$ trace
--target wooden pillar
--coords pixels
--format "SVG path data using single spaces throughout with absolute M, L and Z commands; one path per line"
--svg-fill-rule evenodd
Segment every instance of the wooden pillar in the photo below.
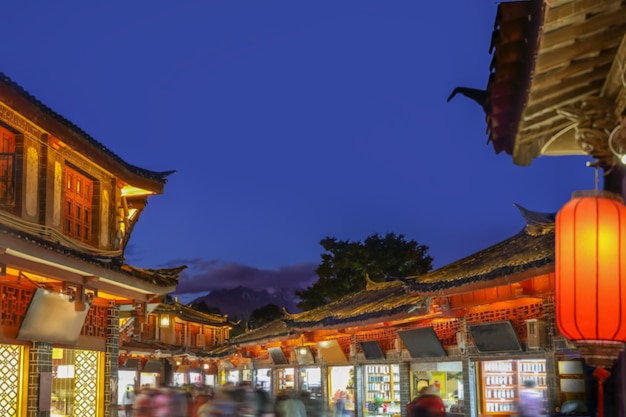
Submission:
M 323 415 L 328 416 L 333 416 L 332 411 L 329 406 L 330 404 L 330 397 L 333 393 L 329 393 L 329 388 L 328 379 L 329 375 L 328 370 L 328 365 L 322 363 L 321 368 L 321 372 L 322 398 L 324 402 Z
M 118 412 L 117 400 L 118 396 L 118 380 L 119 376 L 118 372 L 119 364 L 119 329 L 120 317 L 119 308 L 114 301 L 111 301 L 107 313 L 106 345 L 105 346 L 105 366 L 103 378 L 104 388 L 104 415 L 107 417 L 118 417 Z
M 412 400 L 411 396 L 410 387 L 411 378 L 410 361 L 403 361 L 401 358 L 399 364 L 400 390 L 400 407 L 401 417 L 407 417 L 407 407 L 408 403 Z M 400 353 L 400 358 L 402 355 Z
M 478 410 L 478 397 L 477 399 L 478 390 L 476 374 L 476 362 L 472 361 L 469 357 L 465 357 L 462 362 L 463 369 L 464 397 L 464 415 L 467 417 L 476 417 Z
M 355 362 L 354 366 L 354 370 L 355 374 L 354 379 L 354 396 L 353 400 L 355 409 L 355 417 L 363 417 L 363 402 L 366 397 L 364 392 L 363 373 L 364 366 Z

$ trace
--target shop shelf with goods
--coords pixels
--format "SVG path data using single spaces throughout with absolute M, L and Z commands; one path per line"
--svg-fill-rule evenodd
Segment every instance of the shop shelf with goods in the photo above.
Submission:
M 517 414 L 517 405 L 520 393 L 526 380 L 533 380 L 536 385 L 535 389 L 541 392 L 545 402 L 547 394 L 547 384 L 545 360 L 538 359 L 536 360 L 507 360 L 482 362 L 480 369 L 480 385 L 481 407 L 482 414 L 486 416 L 504 416 Z
M 377 415 L 392 415 L 400 413 L 400 396 L 399 369 L 399 365 L 365 365 L 365 369 L 364 385 L 365 397 L 364 412 L 368 415 L 372 416 Z
M 493 361 L 483 362 L 481 368 L 482 393 L 483 403 L 483 413 L 486 415 L 505 415 L 515 413 L 517 409 L 516 404 L 518 400 L 518 387 L 516 362 L 511 360 L 504 361 Z
M 547 402 L 547 377 L 545 360 L 518 360 L 518 372 L 520 389 L 524 386 L 524 382 L 528 380 L 534 381 L 535 385 L 534 389 L 538 390 L 542 394 L 544 402 Z

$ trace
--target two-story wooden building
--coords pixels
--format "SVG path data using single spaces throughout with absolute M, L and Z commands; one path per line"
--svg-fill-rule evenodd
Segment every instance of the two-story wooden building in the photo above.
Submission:
M 154 270 L 141 269 L 124 264 L 124 249 L 149 197 L 163 192 L 169 172 L 153 172 L 127 163 L 77 126 L 47 107 L 4 74 L 0 74 L 0 287 L 2 314 L 0 320 L 0 414 L 4 416 L 116 416 L 117 386 L 119 355 L 120 305 L 130 305 L 134 318 L 143 322 L 148 314 L 147 306 L 161 295 L 174 291 L 181 268 Z
M 216 362 L 205 353 L 207 351 L 226 344 L 229 340 L 231 328 L 236 324 L 229 321 L 227 316 L 201 312 L 180 303 L 176 300 L 165 301 L 148 305 L 149 313 L 146 320 L 139 320 L 131 314 L 131 306 L 121 306 L 120 356 L 119 386 L 147 387 L 199 385 L 214 386 L 218 384 Z

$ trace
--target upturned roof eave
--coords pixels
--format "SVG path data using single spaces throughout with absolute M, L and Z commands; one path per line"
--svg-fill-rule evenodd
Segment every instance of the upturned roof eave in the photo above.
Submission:
M 554 272 L 554 260 L 546 260 L 544 262 L 523 268 L 515 272 L 504 274 L 493 273 L 498 276 L 494 279 L 492 276 L 482 279 L 479 277 L 473 277 L 472 281 L 452 286 L 446 289 L 434 291 L 420 291 L 413 288 L 412 293 L 416 295 L 427 296 L 449 296 L 458 295 L 491 288 L 517 283 Z
M 166 313 L 176 315 L 182 319 L 191 322 L 218 327 L 228 327 L 232 328 L 233 324 L 227 320 L 226 316 L 220 316 L 195 310 L 192 308 L 179 303 L 171 304 L 165 303 L 161 303 L 155 308 L 154 312 L 164 314 Z
M 80 128 L 44 104 L 6 75 L 0 72 L 0 93 L 3 103 L 23 116 L 30 122 L 57 137 L 86 158 L 95 161 L 105 169 L 130 184 L 150 191 L 156 194 L 162 194 L 168 176 L 176 171 L 158 172 L 138 167 L 127 162 Z
M 268 335 L 244 340 L 234 341 L 229 342 L 235 346 L 240 347 L 257 346 L 260 344 L 267 344 L 284 341 L 295 340 L 300 338 L 300 333 L 294 330 L 289 331 L 282 334 Z
M 302 332 L 307 332 L 327 330 L 341 330 L 353 327 L 366 327 L 382 323 L 404 322 L 407 320 L 420 320 L 433 317 L 432 313 L 416 314 L 408 309 L 398 312 L 380 311 L 379 314 L 373 314 L 368 317 L 351 317 L 344 319 L 333 319 L 323 323 L 319 322 L 297 322 L 293 323 L 292 328 L 297 331 Z

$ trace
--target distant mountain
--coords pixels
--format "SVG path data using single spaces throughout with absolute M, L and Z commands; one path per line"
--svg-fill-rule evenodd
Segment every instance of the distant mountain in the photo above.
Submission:
M 299 312 L 296 306 L 297 301 L 293 291 L 281 290 L 272 290 L 272 294 L 267 290 L 255 290 L 240 286 L 232 289 L 216 290 L 204 296 L 199 297 L 193 300 L 192 303 L 204 301 L 208 307 L 214 307 L 219 308 L 222 314 L 226 314 L 233 319 L 244 319 L 248 317 L 252 311 L 270 304 L 274 304 L 281 308 L 285 307 L 289 313 Z

